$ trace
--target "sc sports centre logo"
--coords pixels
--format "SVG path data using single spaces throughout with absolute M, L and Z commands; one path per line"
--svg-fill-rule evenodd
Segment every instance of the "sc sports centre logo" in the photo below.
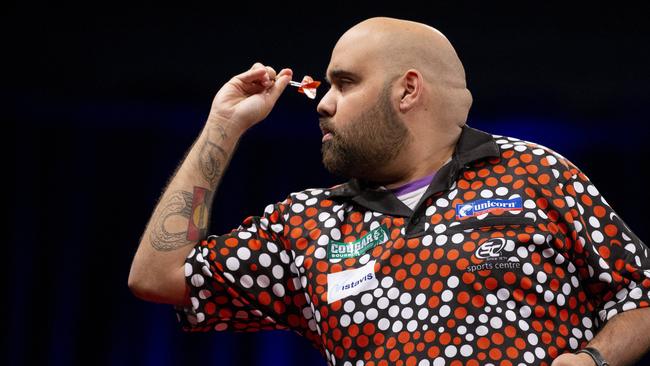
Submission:
M 505 271 L 503 270 L 511 271 L 521 269 L 521 264 L 518 258 L 512 254 L 515 244 L 513 241 L 502 238 L 492 238 L 479 245 L 475 251 L 474 256 L 482 261 L 478 263 L 470 265 L 466 268 L 466 272 L 472 272 L 488 270 Z
M 489 258 L 500 257 L 502 249 L 506 246 L 506 240 L 503 238 L 494 238 L 482 244 L 477 248 L 475 252 L 475 256 L 480 259 L 485 259 Z
M 513 211 L 518 210 L 522 210 L 523 206 L 521 197 L 517 197 L 509 200 L 499 199 L 485 199 L 459 204 L 456 205 L 456 217 L 460 219 L 477 216 L 490 211 L 499 210 Z

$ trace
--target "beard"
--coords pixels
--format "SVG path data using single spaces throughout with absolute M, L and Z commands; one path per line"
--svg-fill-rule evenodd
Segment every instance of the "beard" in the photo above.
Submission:
M 376 103 L 355 118 L 346 122 L 345 126 L 335 131 L 329 118 L 320 118 L 321 127 L 328 129 L 332 132 L 332 138 L 323 142 L 321 151 L 324 166 L 330 173 L 347 178 L 355 178 L 372 181 L 382 169 L 396 158 L 409 137 L 409 131 L 390 102 L 390 85 L 385 85 Z

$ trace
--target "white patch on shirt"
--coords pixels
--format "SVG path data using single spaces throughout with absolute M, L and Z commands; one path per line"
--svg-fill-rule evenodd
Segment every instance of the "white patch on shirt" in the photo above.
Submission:
M 374 267 L 376 260 L 372 260 L 362 267 L 350 270 L 327 274 L 327 294 L 328 304 L 344 298 L 377 288 L 379 283 L 376 277 Z

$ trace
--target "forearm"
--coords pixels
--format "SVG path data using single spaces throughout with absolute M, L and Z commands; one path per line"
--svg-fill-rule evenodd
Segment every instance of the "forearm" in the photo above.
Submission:
M 629 310 L 619 314 L 610 319 L 602 329 L 598 333 L 588 346 L 596 348 L 610 364 L 612 366 L 632 365 L 650 349 L 650 308 L 643 308 L 641 309 Z
M 278 74 L 270 67 L 257 63 L 248 70 L 230 79 L 216 94 L 206 125 L 167 186 L 147 225 L 134 258 L 128 280 L 129 287 L 135 295 L 146 300 L 174 304 L 188 303 L 188 290 L 184 270 L 185 259 L 195 244 L 206 236 L 214 193 L 241 136 L 247 129 L 264 119 L 270 112 L 278 98 L 291 79 L 292 73 L 290 69 L 284 69 Z
M 129 276 L 129 287 L 140 291 L 140 297 L 148 297 L 147 292 L 154 293 L 161 286 L 169 286 L 171 277 L 177 279 L 183 276 L 172 276 L 174 271 L 182 271 L 184 260 L 195 244 L 206 236 L 214 193 L 243 132 L 228 124 L 216 121 L 208 122 L 180 165 L 164 191 L 147 225 L 134 258 Z M 147 298 L 149 300 L 163 302 L 165 299 Z M 176 294 L 177 298 L 183 294 Z

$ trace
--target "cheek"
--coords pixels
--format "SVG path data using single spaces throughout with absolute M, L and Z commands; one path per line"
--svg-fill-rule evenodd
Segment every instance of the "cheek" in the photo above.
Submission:
M 336 116 L 344 121 L 350 120 L 358 116 L 359 112 L 374 103 L 367 97 L 366 93 L 360 90 L 354 90 L 339 96 L 336 105 Z
M 365 107 L 363 103 L 351 103 L 347 102 L 341 104 L 337 110 L 337 113 L 335 117 L 335 126 L 336 132 L 348 132 L 349 134 L 350 129 L 353 125 L 357 124 L 360 118 L 363 113 Z

